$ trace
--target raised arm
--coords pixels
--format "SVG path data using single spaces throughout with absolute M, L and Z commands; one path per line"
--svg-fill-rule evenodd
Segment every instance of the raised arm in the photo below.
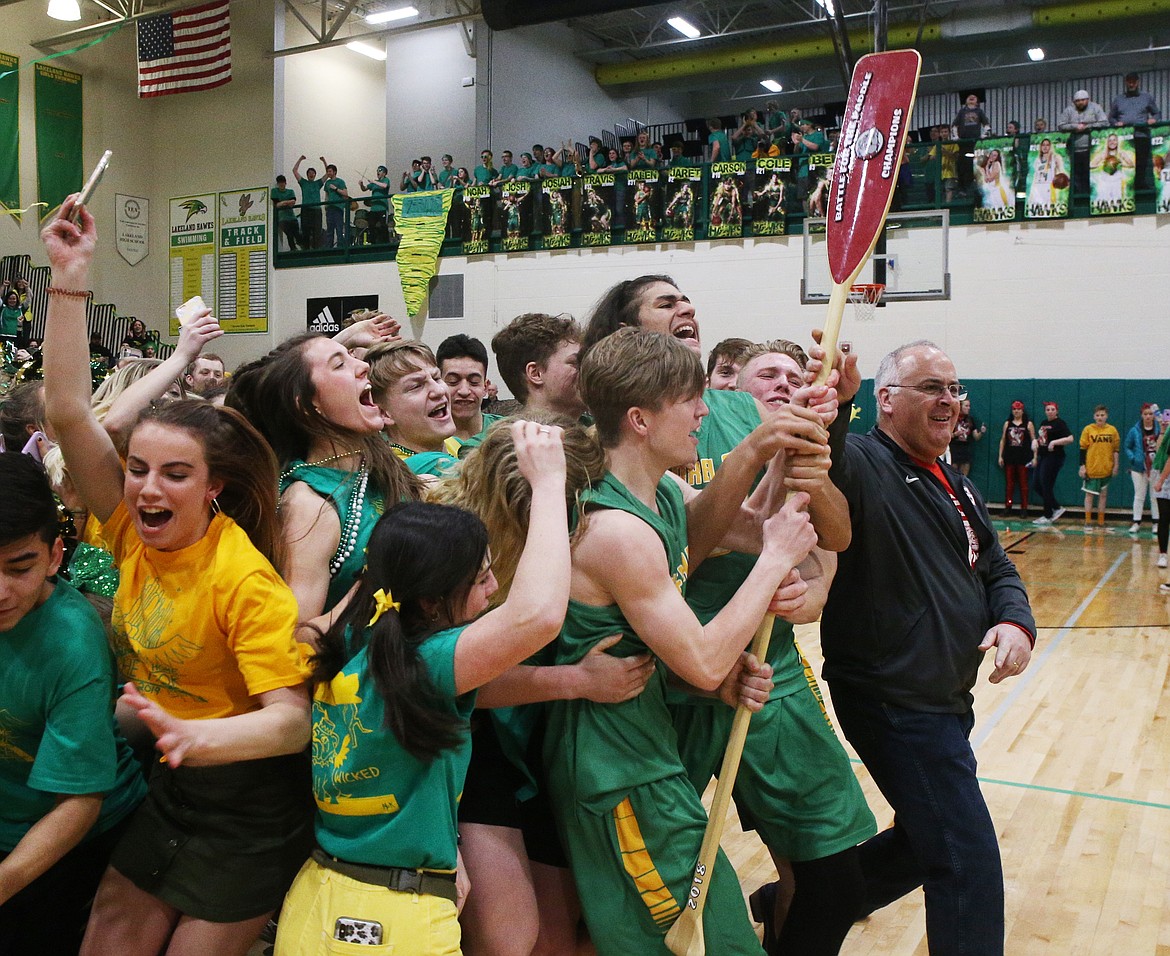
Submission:
M 123 497 L 124 472 L 113 442 L 92 413 L 85 292 L 90 288 L 90 270 L 97 238 L 95 222 L 89 211 L 82 206 L 77 223 L 70 222 L 76 195 L 64 200 L 56 216 L 41 233 L 51 269 L 44 354 L 46 416 L 56 432 L 76 490 L 96 519 L 106 523 Z
M 139 413 L 152 401 L 164 395 L 173 382 L 184 374 L 186 368 L 198 358 L 206 344 L 223 335 L 217 320 L 206 307 L 200 314 L 180 326 L 179 341 L 173 353 L 139 380 L 131 384 L 113 403 L 102 422 L 104 428 L 118 446 L 122 447 Z
M 565 488 L 566 468 L 561 428 L 520 420 L 511 425 L 519 469 L 532 488 L 528 533 L 506 602 L 471 624 L 457 643 L 455 655 L 455 689 L 461 694 L 479 687 L 520 662 L 556 637 L 563 623 L 569 595 L 570 561 Z

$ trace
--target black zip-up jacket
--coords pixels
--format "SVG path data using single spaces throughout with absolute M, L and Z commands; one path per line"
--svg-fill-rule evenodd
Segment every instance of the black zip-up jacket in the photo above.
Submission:
M 987 509 L 976 487 L 951 467 L 940 463 L 979 541 L 979 557 L 971 569 L 968 538 L 958 511 L 940 480 L 929 470 L 915 462 L 877 426 L 865 435 L 847 435 L 843 449 L 835 448 L 830 478 L 849 502 L 853 543 L 842 553 L 820 625 L 825 677 L 831 684 L 843 684 L 867 697 L 913 710 L 965 714 L 973 704 L 971 692 L 983 654 L 977 649 L 987 630 L 997 623 L 1014 623 L 1034 637 L 1035 625 L 1024 584 L 998 541 Z M 848 421 L 848 405 L 841 412 Z

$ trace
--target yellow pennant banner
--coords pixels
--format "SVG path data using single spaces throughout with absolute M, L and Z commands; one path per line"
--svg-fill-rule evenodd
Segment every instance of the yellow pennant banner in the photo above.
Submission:
M 426 302 L 429 281 L 435 273 L 437 260 L 445 234 L 447 217 L 452 203 L 453 189 L 393 195 L 395 227 L 401 237 L 397 257 L 401 285 L 409 316 L 416 316 Z

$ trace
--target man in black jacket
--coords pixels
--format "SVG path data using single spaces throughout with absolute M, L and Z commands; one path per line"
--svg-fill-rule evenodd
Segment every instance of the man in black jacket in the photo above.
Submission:
M 996 654 L 992 683 L 1021 673 L 1029 662 L 1036 629 L 1024 586 L 997 539 L 986 507 L 973 483 L 942 462 L 963 394 L 952 361 L 932 343 L 914 342 L 885 356 L 874 379 L 879 424 L 867 435 L 849 435 L 834 453 L 830 477 L 849 502 L 853 544 L 842 554 L 821 623 L 824 670 L 841 727 L 895 812 L 894 826 L 861 845 L 868 900 L 861 917 L 922 885 L 925 891 L 928 944 L 933 954 L 1003 954 L 1003 878 L 995 829 L 978 784 L 969 736 L 974 723 L 972 688 L 985 651 Z

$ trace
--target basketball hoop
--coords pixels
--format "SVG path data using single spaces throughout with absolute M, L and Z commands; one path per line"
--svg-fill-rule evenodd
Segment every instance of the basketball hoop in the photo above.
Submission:
M 884 283 L 867 283 L 851 285 L 848 298 L 854 307 L 854 316 L 856 321 L 869 321 L 874 319 L 877 305 L 881 299 L 885 287 Z

